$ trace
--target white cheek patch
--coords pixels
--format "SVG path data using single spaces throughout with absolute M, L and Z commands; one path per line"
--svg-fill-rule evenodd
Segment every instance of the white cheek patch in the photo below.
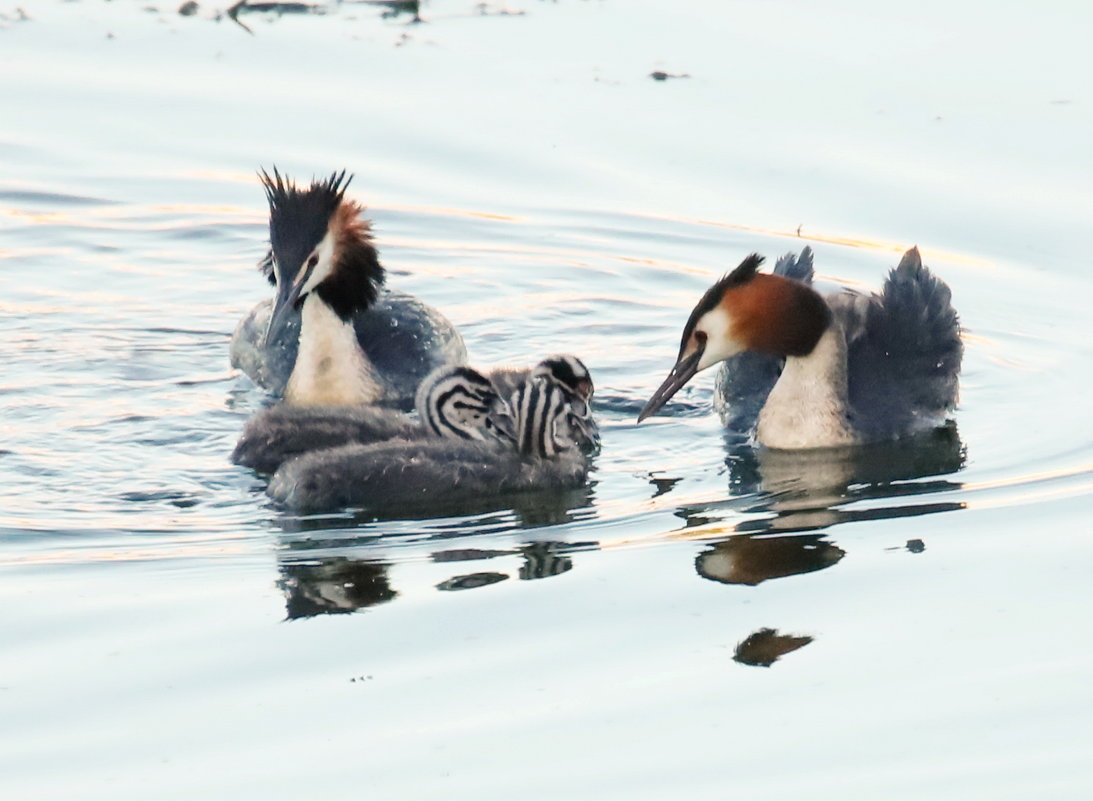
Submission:
M 334 259 L 334 236 L 328 231 L 312 255 L 318 255 L 318 261 L 301 292 L 311 292 L 317 286 L 329 277 L 333 269 Z
M 707 343 L 697 368 L 700 371 L 739 353 L 745 349 L 741 343 L 731 337 L 731 319 L 729 314 L 723 307 L 717 307 L 701 317 L 696 326 L 696 331 L 701 331 L 707 334 Z

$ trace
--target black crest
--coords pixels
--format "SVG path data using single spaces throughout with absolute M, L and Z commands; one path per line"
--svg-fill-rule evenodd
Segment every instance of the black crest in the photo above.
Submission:
M 744 285 L 757 275 L 758 269 L 765 261 L 764 257 L 753 252 L 748 256 L 732 271 L 720 279 L 707 290 L 693 310 L 684 328 L 680 349 L 681 356 L 686 345 L 699 319 L 719 305 L 724 294 L 727 290 Z
M 372 305 L 384 280 L 384 271 L 372 242 L 369 223 L 357 217 L 360 207 L 342 208 L 345 191 L 352 179 L 343 169 L 322 181 L 313 181 L 305 190 L 298 187 L 274 167 L 272 176 L 264 170 L 259 173 L 270 207 L 270 251 L 258 265 L 273 285 L 279 280 L 292 282 L 304 265 L 306 259 L 329 232 L 336 215 L 340 215 L 336 270 L 317 287 L 317 293 L 344 320 L 350 320 L 355 313 Z
M 282 271 L 296 272 L 303 260 L 326 234 L 330 219 L 342 202 L 345 190 L 352 179 L 344 170 L 323 181 L 313 181 L 307 189 L 300 189 L 274 167 L 272 176 L 264 170 L 259 172 L 259 177 L 265 189 L 270 209 L 270 236 L 271 254 L 259 264 L 261 270 L 269 276 L 272 272 L 274 258 Z

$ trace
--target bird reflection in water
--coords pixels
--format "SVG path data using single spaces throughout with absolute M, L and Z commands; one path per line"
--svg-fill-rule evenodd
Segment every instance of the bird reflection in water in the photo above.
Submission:
M 573 569 L 573 560 L 570 554 L 578 550 L 589 550 L 598 547 L 595 542 L 573 543 L 550 541 L 528 543 L 513 551 L 503 550 L 456 549 L 434 553 L 431 559 L 436 562 L 476 561 L 491 558 L 519 554 L 522 560 L 516 576 L 524 581 L 555 577 Z M 499 582 L 511 577 L 507 573 L 493 572 L 480 572 L 456 576 L 436 585 L 437 589 L 445 591 L 471 589 Z
M 504 581 L 510 577 L 504 573 L 484 571 L 465 575 L 455 576 L 437 584 L 436 589 L 443 591 L 452 591 L 474 589 Z
M 395 598 L 398 593 L 390 587 L 387 574 L 388 564 L 374 560 L 354 560 L 339 556 L 316 562 L 287 562 L 280 565 L 281 577 L 278 584 L 286 598 L 286 617 L 290 620 L 313 617 L 323 614 L 344 614 L 385 603 Z
M 388 573 L 391 564 L 380 560 L 339 555 L 302 560 L 298 556 L 281 560 L 278 585 L 285 597 L 286 619 L 293 620 L 327 614 L 345 614 L 377 606 L 395 599 L 399 593 L 391 585 Z M 431 561 L 438 564 L 480 562 L 501 557 L 519 557 L 521 563 L 515 571 L 480 571 L 458 574 L 436 584 L 437 591 L 452 591 L 482 588 L 507 580 L 513 576 L 523 581 L 555 577 L 573 570 L 573 552 L 598 549 L 597 542 L 537 541 L 506 549 L 450 549 L 433 552 Z M 361 542 L 344 543 L 346 548 L 360 547 Z M 330 543 L 319 541 L 309 545 L 329 547 Z M 303 548 L 309 544 L 297 543 Z
M 567 543 L 553 542 L 538 542 L 526 545 L 520 549 L 523 557 L 523 561 L 518 573 L 519 578 L 526 581 L 553 577 L 572 570 L 573 564 L 572 558 L 567 553 L 573 549 Z
M 440 521 L 431 525 L 433 537 L 440 539 L 465 536 L 472 531 L 480 531 L 482 522 L 496 518 L 498 527 L 525 529 L 571 523 L 593 517 L 594 481 L 576 489 L 532 491 L 451 501 L 420 503 L 409 509 L 404 505 L 342 511 L 337 513 L 304 515 L 285 513 L 276 521 L 284 533 L 319 532 L 334 529 L 360 529 L 361 539 L 368 539 L 376 533 L 371 528 L 372 524 L 400 520 L 442 521 L 446 518 L 453 519 L 453 526 Z M 489 523 L 489 531 L 495 527 Z
M 694 560 L 697 575 L 718 583 L 754 586 L 763 582 L 822 570 L 837 564 L 846 553 L 820 533 L 793 533 L 815 531 L 841 523 L 921 515 L 963 509 L 959 502 L 922 502 L 924 496 L 958 489 L 962 483 L 939 478 L 960 471 L 967 457 L 954 423 L 945 426 L 909 439 L 841 449 L 790 451 L 757 448 L 738 437 L 727 439 L 726 463 L 731 497 L 727 500 L 682 508 L 676 513 L 685 518 L 688 528 L 708 525 L 730 514 L 750 516 L 732 526 L 732 535 L 708 545 Z M 762 628 L 738 643 L 733 660 L 745 665 L 769 667 L 781 657 L 812 642 L 812 636 L 781 634 L 774 628 Z M 907 550 L 919 553 L 925 546 L 917 539 L 908 541 Z M 656 495 L 662 494 L 666 478 L 656 482 Z
M 721 521 L 727 513 L 771 514 L 740 522 L 734 529 L 738 532 L 787 532 L 815 530 L 847 522 L 884 519 L 959 510 L 965 504 L 951 501 L 923 503 L 921 497 L 960 489 L 961 482 L 940 478 L 963 469 L 967 453 L 953 422 L 912 438 L 845 448 L 794 451 L 759 448 L 737 438 L 726 438 L 726 463 L 731 496 L 726 500 L 686 506 L 677 511 L 690 528 Z M 861 501 L 870 501 L 866 508 L 856 508 Z
M 754 586 L 764 581 L 822 570 L 836 564 L 846 553 L 820 535 L 806 535 L 770 537 L 751 535 L 735 535 L 714 544 L 695 558 L 695 569 L 701 577 L 721 583 Z
M 752 666 L 769 667 L 782 656 L 805 646 L 814 640 L 811 636 L 780 635 L 776 629 L 763 628 L 750 635 L 736 646 L 734 660 L 742 664 Z
M 389 563 L 377 558 L 359 558 L 362 547 L 374 553 L 388 539 L 375 523 L 392 519 L 405 519 L 405 509 L 391 514 L 358 511 L 327 515 L 283 515 L 278 521 L 284 533 L 279 560 L 280 579 L 278 585 L 285 594 L 288 619 L 353 612 L 390 601 L 399 594 L 391 586 L 388 575 Z M 440 543 L 473 535 L 504 535 L 523 529 L 571 523 L 593 516 L 593 484 L 566 492 L 528 492 L 490 500 L 488 513 L 480 505 L 430 506 L 418 510 L 424 519 L 446 514 L 452 517 L 432 521 L 418 530 L 403 530 L 404 536 Z M 599 548 L 596 542 L 536 541 L 509 548 L 491 549 L 463 548 L 438 549 L 430 555 L 433 563 L 481 561 L 501 557 L 520 556 L 521 562 L 514 574 L 522 581 L 557 576 L 573 569 L 572 552 Z M 456 575 L 435 585 L 438 590 L 447 591 L 480 588 L 506 580 L 511 574 L 500 571 L 477 571 Z M 318 557 L 318 550 L 340 553 Z M 344 536 L 345 529 L 355 529 L 351 537 Z M 477 512 L 477 518 L 458 517 Z

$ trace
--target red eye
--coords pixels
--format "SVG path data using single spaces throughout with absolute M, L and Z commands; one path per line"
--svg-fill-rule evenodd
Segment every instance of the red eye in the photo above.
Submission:
M 702 331 L 695 331 L 694 336 L 697 344 L 701 345 L 705 345 L 707 340 L 707 336 L 706 332 Z
M 312 254 L 308 260 L 306 265 L 307 269 L 313 269 L 317 265 L 318 259 L 317 254 Z

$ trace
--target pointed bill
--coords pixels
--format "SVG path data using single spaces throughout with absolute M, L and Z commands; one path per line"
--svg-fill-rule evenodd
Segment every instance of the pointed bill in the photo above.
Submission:
M 262 346 L 269 347 L 280 339 L 281 335 L 293 316 L 293 312 L 301 295 L 301 291 L 310 273 L 310 270 L 302 270 L 296 277 L 295 281 L 289 283 L 278 280 L 276 296 L 263 341 Z
M 665 380 L 645 405 L 637 418 L 639 423 L 662 408 L 666 402 L 698 372 L 699 364 L 705 349 L 705 344 L 701 343 L 690 353 L 679 359 Z

